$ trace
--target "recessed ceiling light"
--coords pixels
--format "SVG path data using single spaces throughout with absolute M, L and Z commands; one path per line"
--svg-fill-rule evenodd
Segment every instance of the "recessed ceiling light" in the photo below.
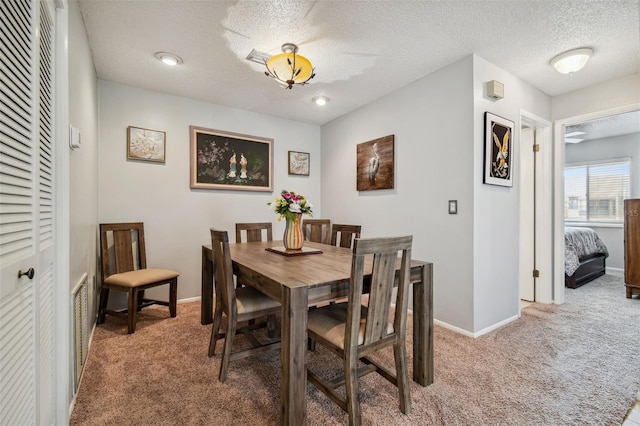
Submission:
M 559 72 L 565 74 L 571 74 L 576 72 L 583 68 L 593 53 L 592 48 L 578 48 L 565 52 L 554 57 L 550 62 L 553 67 Z
M 180 64 L 184 63 L 183 62 L 182 58 L 174 54 L 166 52 L 157 52 L 155 55 L 156 58 L 161 61 L 167 65 L 174 66 Z
M 326 104 L 329 100 L 329 98 L 324 96 L 316 96 L 312 98 L 312 101 L 316 104 L 320 106 L 326 105 Z

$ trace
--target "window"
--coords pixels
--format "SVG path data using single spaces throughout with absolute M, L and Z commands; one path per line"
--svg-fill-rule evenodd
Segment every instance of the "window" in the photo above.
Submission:
M 601 223 L 623 223 L 624 216 L 623 200 L 630 197 L 630 159 L 624 159 L 603 163 L 569 166 L 565 168 L 565 202 L 564 215 L 565 221 Z

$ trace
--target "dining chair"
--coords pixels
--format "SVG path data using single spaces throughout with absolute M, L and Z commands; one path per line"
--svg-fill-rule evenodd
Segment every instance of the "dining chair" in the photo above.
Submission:
M 331 245 L 338 246 L 346 248 L 352 248 L 354 239 L 356 238 L 360 238 L 361 230 L 361 225 L 354 225 L 336 224 L 331 225 Z
M 235 233 L 236 243 L 242 243 L 242 238 L 243 230 L 246 237 L 244 242 L 250 242 L 273 241 L 272 234 L 272 223 L 268 222 L 263 222 L 259 223 L 236 223 L 235 228 Z M 268 318 L 268 337 L 275 337 L 275 315 L 270 315 Z M 236 286 L 244 286 L 244 284 L 236 279 Z M 255 320 L 251 320 L 249 324 L 254 324 Z M 267 234 L 265 236 L 266 240 L 263 240 L 263 234 Z
M 310 310 L 308 316 L 308 334 L 315 341 L 323 345 L 343 360 L 344 378 L 337 378 L 329 382 L 307 368 L 308 380 L 348 414 L 350 425 L 360 425 L 360 408 L 358 400 L 359 389 L 358 378 L 375 371 L 398 388 L 401 413 L 410 414 L 411 404 L 405 345 L 412 236 L 385 238 L 356 239 L 353 246 L 351 277 L 347 302 L 330 305 Z M 380 363 L 371 359 L 368 355 L 390 346 L 394 347 L 395 373 Z M 367 305 L 362 304 L 365 271 L 372 271 L 371 278 L 366 280 L 369 293 Z M 399 273 L 396 278 L 397 254 L 401 252 Z M 344 385 L 346 389 L 346 397 L 335 390 Z M 359 359 L 366 365 L 358 369 Z M 397 281 L 397 292 L 393 291 Z
M 147 267 L 144 227 L 142 222 L 133 223 L 100 223 L 101 285 L 98 324 L 105 323 L 105 314 L 118 315 L 127 315 L 128 323 L 128 334 L 134 333 L 136 328 L 137 312 L 147 306 L 155 304 L 169 306 L 170 317 L 176 317 L 177 289 L 178 273 L 172 270 Z M 107 309 L 110 289 L 126 292 L 128 296 L 128 302 L 127 309 L 118 311 Z M 169 301 L 157 300 L 144 297 L 144 291 L 149 288 L 159 286 L 169 284 Z M 113 253 L 113 260 L 110 256 L 110 248 Z
M 235 288 L 233 280 L 233 273 L 227 232 L 211 229 L 212 248 L 214 260 L 215 292 L 216 292 L 213 323 L 208 353 L 209 358 L 214 356 L 217 341 L 223 337 L 225 341 L 219 375 L 220 382 L 226 381 L 229 362 L 235 360 L 244 358 L 264 351 L 280 348 L 280 342 L 261 343 L 254 335 L 252 331 L 266 324 L 248 324 L 238 329 L 238 324 L 245 321 L 254 320 L 279 313 L 282 305 L 250 286 Z M 244 334 L 252 346 L 251 348 L 232 352 L 233 341 L 236 334 Z M 227 318 L 226 331 L 221 331 L 223 313 Z
M 242 231 L 244 231 L 246 237 L 245 240 L 246 242 L 269 241 L 273 241 L 272 234 L 272 223 L 268 222 L 263 223 L 236 223 L 235 228 L 236 243 L 242 242 Z M 263 239 L 263 231 L 266 231 L 266 239 Z
M 304 219 L 302 224 L 303 230 L 303 236 L 305 241 L 317 242 L 324 244 L 330 244 L 330 239 L 331 227 L 329 219 Z

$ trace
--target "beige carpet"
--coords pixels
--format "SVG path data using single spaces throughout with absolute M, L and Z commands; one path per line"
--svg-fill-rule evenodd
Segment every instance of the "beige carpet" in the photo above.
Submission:
M 399 412 L 396 388 L 373 373 L 361 379 L 361 401 L 363 425 L 620 425 L 640 388 L 640 298 L 626 299 L 621 277 L 608 275 L 577 289 L 567 289 L 566 304 L 561 306 L 534 304 L 523 311 L 522 318 L 480 338 L 472 339 L 437 326 L 435 330 L 435 383 L 425 388 L 411 382 L 412 412 L 407 417 Z M 166 309 L 153 308 L 142 311 L 136 333 L 127 336 L 124 320 L 108 316 L 107 323 L 96 328 L 83 378 L 71 420 L 72 425 L 271 425 L 279 423 L 279 352 L 271 352 L 231 363 L 227 382 L 222 384 L 217 381 L 221 341 L 215 359 L 206 356 L 211 326 L 199 325 L 200 306 L 197 302 L 178 305 L 178 318 L 170 319 Z M 338 425 L 347 423 L 346 415 L 309 384 L 307 390 L 308 425 Z M 321 372 L 341 368 L 337 358 L 319 347 L 308 357 L 313 369 Z M 391 351 L 383 356 L 392 367 Z

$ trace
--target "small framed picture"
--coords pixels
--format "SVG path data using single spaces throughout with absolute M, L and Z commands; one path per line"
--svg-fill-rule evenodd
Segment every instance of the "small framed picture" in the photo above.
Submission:
M 162 131 L 153 130 L 130 126 L 127 129 L 127 158 L 130 159 L 165 163 L 165 153 L 166 133 Z
M 309 172 L 310 168 L 309 164 L 310 160 L 310 155 L 309 153 L 293 151 L 288 151 L 288 174 L 293 175 L 300 175 L 309 176 Z

